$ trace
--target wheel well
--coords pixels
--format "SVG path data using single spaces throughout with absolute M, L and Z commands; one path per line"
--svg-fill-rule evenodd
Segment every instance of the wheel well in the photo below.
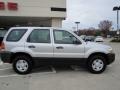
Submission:
M 29 57 L 32 61 L 34 63 L 32 58 L 31 55 L 27 54 L 28 53 L 18 52 L 19 53 L 14 53 L 11 58 L 10 61 L 11 64 L 16 56 L 24 55 Z
M 108 59 L 106 54 L 105 53 L 97 52 L 98 53 L 94 53 L 89 56 L 87 61 L 88 63 L 88 61 L 92 56 L 99 55 L 103 56 L 106 60 L 107 64 L 108 63 L 107 59 Z

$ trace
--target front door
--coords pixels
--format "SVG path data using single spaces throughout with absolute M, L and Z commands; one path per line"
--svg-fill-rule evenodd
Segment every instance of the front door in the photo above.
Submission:
M 53 30 L 54 42 L 53 47 L 54 45 L 54 57 L 57 58 L 84 58 L 84 46 L 79 39 L 77 39 L 74 35 L 67 31 L 63 30 Z M 78 44 L 74 43 L 77 42 L 76 41 L 80 43 Z

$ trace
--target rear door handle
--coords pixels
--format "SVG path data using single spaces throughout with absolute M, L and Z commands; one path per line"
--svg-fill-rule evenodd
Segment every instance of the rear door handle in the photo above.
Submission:
M 35 46 L 34 45 L 30 45 L 30 46 L 27 47 L 29 48 L 35 48 Z
M 65 48 L 61 46 L 57 46 L 59 47 L 56 47 L 56 49 L 63 49 Z

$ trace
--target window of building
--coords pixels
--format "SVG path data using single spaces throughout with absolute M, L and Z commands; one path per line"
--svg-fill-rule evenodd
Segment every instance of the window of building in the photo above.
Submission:
M 61 8 L 55 7 L 51 7 L 51 11 L 57 11 L 66 12 L 66 8 Z

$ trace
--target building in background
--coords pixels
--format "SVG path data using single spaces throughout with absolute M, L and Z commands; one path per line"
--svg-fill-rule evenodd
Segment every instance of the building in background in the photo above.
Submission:
M 66 17 L 66 0 L 0 0 L 0 28 L 4 29 L 5 28 L 9 28 L 15 26 L 34 26 L 51 27 L 62 27 L 62 19 L 63 21 Z

